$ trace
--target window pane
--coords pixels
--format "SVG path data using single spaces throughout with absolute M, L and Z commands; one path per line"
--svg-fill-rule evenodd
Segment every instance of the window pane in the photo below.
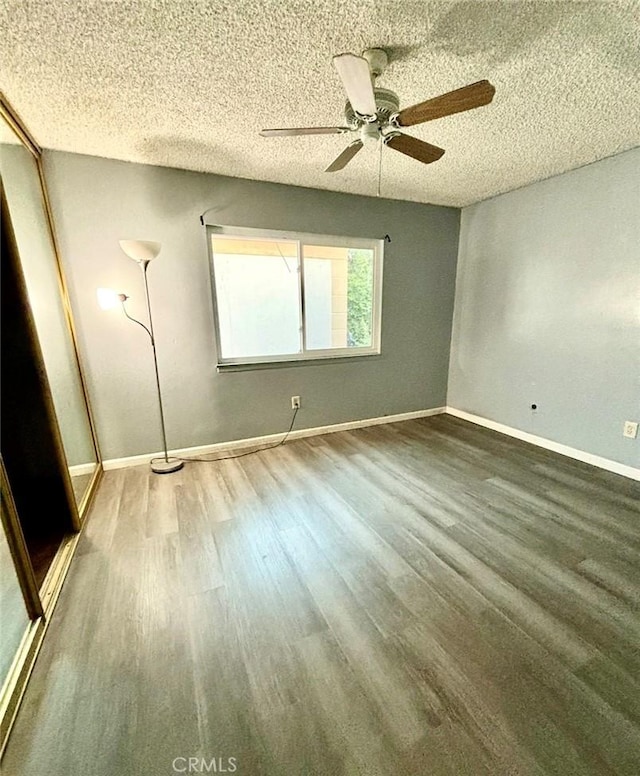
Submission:
M 374 250 L 370 249 L 309 245 L 305 244 L 303 248 L 304 266 L 306 345 L 307 349 L 318 349 L 371 347 L 373 342 L 373 288 Z
M 213 262 L 220 335 L 220 352 L 222 359 L 296 354 L 301 351 L 299 290 L 297 244 L 289 241 L 230 239 L 213 237 Z

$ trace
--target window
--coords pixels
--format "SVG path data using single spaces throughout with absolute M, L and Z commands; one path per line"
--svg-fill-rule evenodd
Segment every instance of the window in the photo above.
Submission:
M 380 353 L 380 319 L 382 268 L 382 240 L 295 234 L 211 226 L 208 230 L 216 320 L 219 366 L 369 355 Z

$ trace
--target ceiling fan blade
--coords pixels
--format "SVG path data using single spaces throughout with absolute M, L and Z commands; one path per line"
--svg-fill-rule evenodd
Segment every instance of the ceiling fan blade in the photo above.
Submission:
M 401 110 L 398 115 L 396 121 L 397 125 L 401 127 L 407 127 L 486 105 L 491 102 L 495 93 L 495 88 L 488 80 L 483 80 Z
M 259 134 L 264 137 L 282 137 L 291 136 L 318 135 L 341 134 L 350 131 L 350 127 L 311 127 L 307 128 L 288 128 L 266 129 L 261 130 Z
M 325 172 L 334 172 L 343 169 L 363 146 L 363 142 L 360 140 L 356 140 L 344 149 L 341 153 L 325 170 Z
M 349 101 L 354 110 L 359 114 L 365 116 L 374 116 L 377 112 L 369 63 L 365 58 L 348 53 L 344 53 L 333 57 L 333 62 L 343 83 Z
M 445 150 L 408 135 L 397 133 L 384 138 L 384 143 L 391 148 L 426 164 L 434 162 L 441 158 Z

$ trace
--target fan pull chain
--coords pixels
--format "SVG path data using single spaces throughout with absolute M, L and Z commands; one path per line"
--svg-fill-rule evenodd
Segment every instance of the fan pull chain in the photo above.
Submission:
M 380 197 L 381 195 L 381 187 L 382 155 L 383 141 L 381 136 L 379 143 L 379 150 L 378 169 L 377 192 L 377 196 Z

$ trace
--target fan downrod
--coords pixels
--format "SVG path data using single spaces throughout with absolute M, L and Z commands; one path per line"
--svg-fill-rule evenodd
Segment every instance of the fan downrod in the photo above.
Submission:
M 369 65 L 373 80 L 381 75 L 388 65 L 388 57 L 385 51 L 379 48 L 371 48 L 362 52 L 362 57 L 366 59 Z

